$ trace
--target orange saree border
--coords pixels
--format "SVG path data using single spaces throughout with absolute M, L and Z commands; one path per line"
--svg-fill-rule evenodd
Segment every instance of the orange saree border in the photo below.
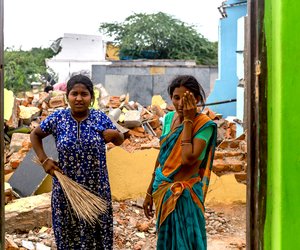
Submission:
M 202 211 L 204 214 L 204 207 L 202 203 L 198 197 L 192 189 L 194 185 L 202 180 L 199 176 L 185 181 L 178 181 L 173 183 L 165 182 L 162 183 L 157 191 L 153 193 L 153 199 L 155 204 L 156 210 L 156 215 L 157 219 L 160 211 L 159 226 L 160 227 L 167 217 L 170 214 L 174 211 L 178 199 L 181 195 L 184 190 L 184 189 L 188 189 L 190 193 L 193 200 Z M 172 193 L 168 199 L 163 203 L 163 199 L 164 199 L 166 193 L 169 189 Z
M 168 158 L 165 163 L 162 171 L 164 176 L 168 176 L 178 169 L 181 165 L 181 140 L 182 134 L 180 134 Z M 199 129 L 209 121 L 211 120 L 208 116 L 204 114 L 200 114 L 200 115 L 196 117 L 194 121 L 193 132 L 192 131 L 193 137 Z M 161 143 L 164 143 L 165 141 L 168 137 L 163 139 Z

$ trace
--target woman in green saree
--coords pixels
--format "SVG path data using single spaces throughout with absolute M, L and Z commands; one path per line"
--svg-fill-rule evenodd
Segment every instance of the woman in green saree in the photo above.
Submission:
M 166 114 L 163 127 L 162 135 L 160 139 L 160 150 L 153 174 L 151 182 L 147 191 L 144 203 L 144 211 L 147 218 L 153 217 L 153 202 L 155 205 L 158 237 L 157 244 L 157 249 L 163 249 L 174 250 L 178 249 L 187 250 L 203 250 L 207 249 L 207 245 L 204 212 L 204 201 L 209 182 L 216 141 L 217 128 L 215 123 L 206 115 L 197 112 L 197 103 L 204 105 L 205 95 L 203 88 L 193 76 L 184 75 L 178 77 L 173 80 L 168 88 L 169 94 L 175 108 L 175 111 Z

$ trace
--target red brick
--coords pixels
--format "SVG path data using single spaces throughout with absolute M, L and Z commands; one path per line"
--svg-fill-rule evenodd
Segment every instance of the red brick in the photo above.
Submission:
M 231 171 L 235 172 L 239 172 L 243 170 L 243 164 L 244 166 L 243 162 L 232 162 L 234 163 L 230 163 L 230 167 Z
M 159 117 L 156 115 L 154 115 L 154 116 L 150 122 L 149 121 L 150 126 L 154 129 L 158 128 L 160 125 Z
M 156 128 L 155 131 L 157 137 L 160 138 L 162 134 L 162 130 L 160 128 Z
M 5 238 L 5 249 L 8 250 L 18 250 L 19 248 L 17 244 L 11 239 L 9 238 Z
M 232 140 L 234 141 L 230 141 L 229 147 L 232 148 L 239 148 L 240 141 L 238 140 Z
M 12 173 L 13 171 L 12 167 L 8 164 L 7 163 L 4 167 L 4 173 L 5 175 L 8 174 Z
M 129 139 L 125 139 L 123 143 L 122 142 L 122 146 L 127 146 L 131 144 L 130 140 Z
M 231 133 L 231 129 L 230 128 L 226 128 L 225 138 L 231 139 L 232 138 Z
M 53 108 L 60 107 L 64 107 L 66 105 L 65 101 L 64 96 L 60 95 L 61 96 L 56 96 L 51 98 L 48 104 L 49 104 L 49 107 Z
M 155 114 L 160 117 L 163 117 L 165 114 L 164 110 L 159 106 L 157 105 L 152 105 L 151 108 L 153 114 Z
M 144 133 L 138 132 L 134 130 L 132 130 L 132 129 L 128 131 L 129 135 L 131 136 L 142 137 L 146 137 L 146 135 Z
M 230 169 L 230 165 L 222 160 L 217 159 L 219 160 L 214 160 L 213 165 L 213 171 L 215 172 L 219 172 L 228 171 Z
M 241 141 L 239 145 L 239 147 L 243 152 L 247 152 L 247 143 L 245 141 Z
M 244 132 L 242 135 L 241 135 L 237 138 L 235 139 L 240 140 L 246 140 L 246 136 Z
M 136 127 L 131 129 L 133 130 L 140 133 L 144 133 L 145 131 L 143 127 Z
M 19 166 L 20 162 L 24 159 L 25 155 L 26 154 L 22 153 L 16 152 L 18 153 L 13 153 L 11 157 L 10 156 L 9 165 L 14 169 L 15 169 Z
M 230 141 L 228 140 L 224 140 L 219 144 L 218 148 L 225 149 L 229 147 Z
M 216 160 L 217 159 L 223 159 L 224 155 L 224 152 L 220 151 L 215 151 L 214 159 Z
M 247 182 L 247 174 L 245 173 L 236 173 L 235 176 L 236 180 L 240 183 L 246 184 Z

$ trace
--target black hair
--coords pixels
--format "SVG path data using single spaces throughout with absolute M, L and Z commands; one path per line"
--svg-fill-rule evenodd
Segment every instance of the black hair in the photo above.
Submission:
M 200 103 L 203 107 L 204 106 L 206 97 L 204 89 L 194 76 L 188 75 L 180 75 L 182 76 L 178 76 L 174 79 L 173 79 L 168 87 L 168 92 L 171 98 L 172 98 L 175 88 L 178 88 L 182 86 L 186 88 L 191 91 L 194 95 L 195 98 L 200 97 Z
M 75 75 L 70 78 L 67 83 L 67 90 L 66 95 L 68 96 L 73 87 L 77 84 L 81 84 L 85 85 L 88 90 L 89 91 L 91 95 L 92 103 L 94 102 L 94 98 L 95 96 L 94 91 L 93 84 L 90 78 L 84 75 L 80 74 L 76 75 Z
M 47 92 L 48 94 L 48 92 L 53 90 L 53 86 L 49 85 L 44 88 L 44 92 Z

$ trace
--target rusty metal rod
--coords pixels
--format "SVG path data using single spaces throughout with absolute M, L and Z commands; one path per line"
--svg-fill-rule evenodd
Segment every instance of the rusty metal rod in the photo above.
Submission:
M 226 100 L 217 102 L 202 104 L 201 104 L 196 105 L 200 107 L 203 106 L 209 106 L 222 104 L 226 103 L 235 102 L 238 100 L 236 99 L 230 99 Z

